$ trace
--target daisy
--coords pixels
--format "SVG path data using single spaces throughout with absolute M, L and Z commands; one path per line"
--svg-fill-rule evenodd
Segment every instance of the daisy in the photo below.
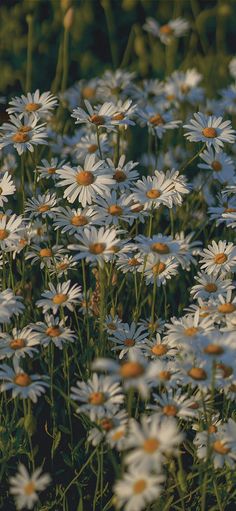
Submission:
M 39 322 L 30 325 L 30 329 L 37 334 L 39 341 L 42 346 L 46 347 L 52 342 L 57 348 L 62 349 L 64 343 L 70 342 L 74 342 L 76 338 L 75 333 L 69 328 L 65 326 L 66 317 L 61 320 L 57 317 L 55 317 L 46 313 L 45 315 L 44 322 Z
M 192 420 L 199 417 L 197 411 L 193 407 L 193 398 L 189 398 L 187 394 L 182 394 L 182 390 L 178 388 L 175 392 L 173 389 L 170 389 L 160 395 L 153 393 L 154 404 L 149 405 L 148 408 L 157 414 L 157 415 L 171 417 L 177 417 L 183 420 Z
M 178 38 L 186 35 L 186 34 L 190 27 L 189 22 L 183 18 L 179 17 L 175 19 L 169 21 L 167 24 L 161 25 L 153 18 L 150 17 L 145 20 L 144 29 L 155 37 L 159 38 L 164 45 L 169 45 L 174 38 Z
M 23 313 L 25 307 L 22 302 L 22 297 L 20 296 L 15 296 L 12 290 L 8 288 L 1 292 L 0 293 L 0 323 L 9 323 L 12 316 L 15 315 L 17 316 Z
M 143 261 L 143 257 L 137 255 L 130 252 L 128 253 L 123 253 L 119 255 L 119 253 L 116 262 L 116 266 L 118 270 L 119 270 L 124 274 L 129 272 L 133 273 L 137 272 L 139 267 L 142 263 Z
M 214 329 L 214 318 L 211 316 L 201 317 L 199 310 L 195 310 L 197 311 L 193 314 L 188 314 L 178 319 L 174 317 L 171 318 L 171 323 L 166 323 L 166 332 L 164 336 L 163 341 L 175 347 L 177 346 L 184 349 L 188 349 L 190 347 L 194 347 L 198 342 L 200 335 L 208 332 Z
M 20 156 L 27 150 L 33 153 L 34 149 L 33 146 L 35 145 L 46 144 L 45 138 L 48 136 L 45 128 L 45 124 L 37 125 L 38 119 L 36 116 L 32 117 L 32 115 L 24 119 L 25 123 L 22 123 L 18 116 L 10 115 L 10 123 L 4 123 L 0 128 L 3 132 L 3 134 L 0 138 L 0 149 L 9 145 L 13 145 L 13 146 L 17 151 Z
M 183 441 L 183 434 L 178 430 L 177 423 L 173 417 L 169 417 L 160 418 L 157 414 L 150 417 L 143 414 L 140 425 L 136 420 L 132 419 L 129 426 L 129 434 L 126 443 L 126 449 L 132 449 L 130 453 L 125 456 L 125 463 L 132 467 L 134 466 L 142 471 L 149 471 L 154 470 L 158 472 L 161 470 L 161 464 L 164 460 L 164 455 L 177 454 L 177 446 Z
M 132 105 L 132 100 L 128 99 L 123 102 L 122 100 L 117 100 L 119 101 L 115 104 L 116 112 L 112 115 L 111 119 L 112 125 L 117 126 L 124 126 L 126 129 L 128 125 L 135 125 L 134 121 L 130 119 L 134 113 L 136 109 L 136 105 Z
M 234 288 L 230 279 L 226 279 L 221 275 L 217 276 L 214 274 L 209 275 L 204 272 L 200 272 L 193 278 L 199 283 L 193 286 L 190 291 L 190 294 L 193 295 L 193 299 L 198 299 L 199 297 L 205 300 L 209 299 L 213 300 L 218 299 L 219 295 L 226 296 L 227 291 Z
M 46 389 L 49 385 L 45 380 L 45 376 L 35 375 L 29 375 L 21 368 L 16 360 L 13 360 L 13 369 L 5 364 L 2 365 L 0 371 L 0 378 L 3 382 L 0 387 L 0 391 L 2 392 L 10 390 L 12 391 L 12 397 L 14 398 L 18 396 L 22 399 L 31 399 L 35 403 L 37 402 L 38 398 L 41 394 L 45 393 Z
M 74 256 L 74 260 L 86 259 L 87 262 L 96 262 L 103 266 L 105 261 L 109 261 L 113 258 L 116 247 L 119 249 L 119 245 L 121 240 L 117 237 L 120 231 L 118 231 L 113 227 L 101 227 L 97 229 L 93 227 L 88 228 L 86 226 L 81 234 L 75 234 L 75 238 L 79 241 L 79 244 L 68 245 L 68 249 L 76 251 L 78 253 Z
M 14 214 L 9 217 L 5 214 L 0 217 L 0 246 L 3 251 L 14 251 L 15 246 L 20 239 L 23 228 L 22 221 L 22 217 Z
M 164 236 L 161 234 L 157 234 L 150 238 L 144 237 L 146 236 L 140 235 L 136 236 L 135 240 L 137 243 L 137 247 L 141 254 L 145 255 L 150 254 L 156 255 L 157 258 L 161 258 L 162 261 L 168 260 L 171 258 L 176 258 L 178 262 L 180 262 L 178 259 L 178 253 L 180 249 L 180 243 L 174 240 L 173 240 L 172 236 Z
M 58 103 L 56 97 L 52 95 L 49 91 L 41 94 L 38 89 L 33 93 L 27 93 L 27 95 L 21 95 L 21 97 L 16 97 L 9 102 L 9 105 L 13 105 L 7 109 L 8 114 L 18 114 L 20 119 L 25 116 L 27 117 L 30 114 L 38 118 L 43 118 L 47 117 L 50 112 L 56 107 Z
M 98 159 L 100 153 L 99 150 L 98 142 L 96 134 L 91 133 L 83 136 L 80 139 L 74 146 L 73 151 L 75 156 L 78 160 L 83 162 L 88 154 L 95 154 Z M 99 139 L 100 148 L 102 154 L 107 153 L 109 148 L 108 139 L 106 133 L 101 133 Z
M 114 181 L 113 187 L 123 192 L 131 187 L 129 186 L 135 181 L 136 181 L 139 175 L 135 168 L 138 164 L 138 162 L 128 161 L 130 162 L 125 163 L 126 158 L 123 154 L 119 159 L 116 167 L 112 160 L 108 158 L 106 160 Z
M 228 243 L 225 241 L 220 241 L 217 243 L 213 240 L 211 245 L 208 245 L 208 249 L 203 249 L 203 252 L 201 252 L 202 258 L 200 261 L 201 269 L 205 271 L 210 275 L 214 273 L 224 275 L 229 272 L 234 270 L 236 262 L 236 252 L 234 244 L 230 242 Z
M 173 101 L 176 106 L 179 106 L 179 103 L 187 102 L 194 105 L 199 104 L 204 101 L 204 92 L 203 88 L 198 86 L 199 83 L 202 79 L 202 75 L 195 69 L 189 69 L 185 72 L 181 71 L 174 71 L 167 79 L 165 86 L 165 92 L 166 98 L 172 103 Z
M 179 382 L 181 375 L 179 369 L 175 364 L 173 360 L 166 358 L 157 358 L 150 363 L 149 364 L 149 368 L 148 372 L 149 384 L 152 387 L 156 388 L 157 386 L 161 386 L 165 388 L 175 388 Z
M 35 198 L 29 199 L 26 203 L 25 212 L 30 214 L 29 215 L 31 219 L 38 217 L 42 217 L 43 219 L 47 217 L 54 218 L 55 214 L 57 210 L 56 205 L 57 207 L 58 200 L 55 193 L 51 194 L 52 193 L 48 192 L 42 195 L 39 195 Z
M 27 470 L 23 464 L 19 464 L 18 469 L 18 473 L 13 477 L 9 477 L 10 487 L 10 492 L 14 497 L 17 510 L 28 509 L 33 509 L 34 505 L 38 501 L 38 497 L 37 492 L 41 492 L 47 487 L 51 480 L 49 474 L 42 474 L 42 467 L 38 468 L 30 475 Z
M 224 464 L 228 465 L 231 469 L 235 467 L 236 457 L 236 423 L 230 418 L 228 422 L 220 425 L 219 427 L 215 427 L 212 432 L 206 431 L 201 432 L 196 434 L 194 441 L 194 443 L 197 447 L 197 455 L 199 459 L 207 460 L 209 449 L 210 445 L 211 456 L 213 463 L 215 469 L 222 468 Z
M 161 140 L 166 131 L 178 128 L 182 121 L 178 120 L 173 120 L 173 115 L 169 112 L 163 111 L 163 108 L 159 107 L 159 112 L 158 107 L 154 108 L 155 107 L 146 107 L 146 108 L 138 110 L 137 113 L 138 118 L 140 121 L 141 126 L 145 125 Z
M 23 328 L 22 330 L 18 330 L 17 328 L 13 328 L 11 334 L 5 333 L 0 333 L 1 342 L 0 347 L 0 359 L 9 358 L 14 357 L 15 359 L 24 358 L 26 354 L 32 358 L 34 354 L 38 352 L 37 348 L 34 347 L 39 344 L 39 339 L 37 335 L 30 330 L 32 329 L 28 326 Z
M 59 177 L 57 173 L 56 174 L 57 169 L 61 169 L 65 163 L 65 160 L 61 160 L 61 161 L 57 158 L 51 158 L 50 162 L 49 160 L 44 159 L 41 161 L 41 165 L 36 166 L 36 172 L 38 175 L 38 182 L 40 178 L 41 179 L 46 179 L 53 178 L 53 180 L 55 180 Z
M 97 223 L 101 225 L 103 224 L 108 225 L 113 225 L 117 226 L 122 221 L 129 223 L 129 226 L 133 224 L 135 218 L 135 214 L 131 210 L 131 206 L 132 198 L 124 193 L 119 197 L 114 189 L 112 192 L 105 192 L 102 197 L 98 197 L 95 201 L 95 210 L 97 214 Z
M 139 273 L 144 271 L 145 280 L 147 285 L 156 283 L 157 287 L 159 287 L 162 285 L 166 285 L 167 281 L 178 274 L 178 263 L 174 261 L 172 257 L 162 260 L 162 257 L 155 254 L 151 254 L 146 257 L 145 263 L 138 268 Z
M 236 297 L 232 295 L 232 289 L 235 289 L 235 286 L 231 286 L 231 289 L 228 289 L 225 295 L 219 294 L 216 307 L 216 320 L 221 321 L 227 320 L 226 319 L 226 317 L 230 315 L 233 320 L 234 319 L 236 322 Z
M 176 355 L 178 351 L 178 348 L 173 345 L 170 345 L 166 342 L 162 341 L 159 333 L 156 333 L 156 337 L 153 339 L 146 339 L 144 342 L 143 351 L 144 355 L 148 357 L 150 359 L 155 359 L 164 358 L 164 359 L 172 357 Z
M 210 220 L 212 221 L 216 220 L 216 225 L 218 225 L 223 222 L 225 222 L 227 227 L 232 227 L 233 217 L 236 211 L 236 200 L 234 197 L 227 199 L 222 194 L 217 197 L 218 201 L 218 205 L 216 206 L 212 206 L 208 208 L 208 212 L 210 216 Z
M 109 376 L 98 376 L 95 372 L 87 382 L 81 381 L 77 381 L 76 386 L 71 388 L 71 399 L 82 403 L 76 410 L 77 413 L 84 413 L 89 416 L 92 421 L 103 417 L 107 414 L 111 413 L 119 408 L 122 404 L 124 400 L 124 396 L 121 388 L 119 384 L 114 382 Z
M 119 351 L 119 358 L 122 359 L 125 355 L 129 353 L 138 354 L 139 350 L 142 350 L 144 341 L 147 338 L 148 334 L 144 326 L 137 327 L 135 322 L 132 322 L 130 326 L 126 323 L 121 325 L 123 327 L 116 330 L 108 338 L 116 345 L 112 349 L 112 351 Z
M 82 230 L 87 225 L 91 225 L 96 224 L 96 219 L 97 217 L 95 209 L 92 207 L 81 208 L 73 209 L 68 206 L 63 207 L 58 207 L 55 216 L 53 225 L 55 230 L 61 229 L 61 232 L 64 233 L 73 234 Z
M 87 154 L 83 167 L 79 166 L 76 169 L 65 166 L 61 169 L 57 170 L 60 179 L 56 186 L 65 187 L 64 196 L 70 203 L 74 203 L 77 197 L 83 207 L 92 203 L 93 199 L 107 191 L 108 191 L 114 182 L 111 176 L 107 174 L 107 169 L 104 168 L 104 162 L 100 160 L 96 162 L 96 156 L 92 154 L 88 156 Z
M 155 316 L 154 319 L 150 317 L 144 319 L 142 318 L 138 321 L 138 325 L 144 325 L 149 332 L 153 334 L 156 333 L 160 333 L 162 332 L 164 328 L 165 322 L 162 318 L 158 317 Z
M 164 172 L 159 172 L 156 170 L 153 177 L 149 176 L 147 178 L 143 176 L 142 180 L 138 180 L 134 188 L 133 187 L 132 199 L 137 203 L 141 203 L 144 207 L 144 209 L 158 208 L 161 204 L 171 208 L 173 203 L 173 184 L 172 180 L 167 178 Z
M 77 268 L 76 269 L 78 262 L 74 260 L 73 256 L 65 255 L 59 255 L 57 254 L 55 262 L 54 260 L 54 265 L 48 267 L 50 276 L 57 276 L 57 278 L 66 277 L 67 279 L 68 273 L 69 271 L 78 269 Z
M 200 154 L 200 158 L 206 163 L 202 164 L 198 164 L 198 167 L 202 169 L 208 169 L 212 171 L 212 177 L 223 183 L 227 182 L 234 178 L 235 172 L 235 166 L 231 158 L 227 154 L 222 151 L 216 153 L 210 146 L 209 148 L 204 151 Z
M 190 124 L 184 125 L 185 128 L 190 129 L 190 131 L 184 134 L 190 142 L 204 142 L 208 148 L 213 147 L 218 154 L 225 143 L 235 143 L 235 130 L 232 129 L 231 123 L 229 120 L 222 122 L 222 117 L 208 116 L 199 112 L 194 114 L 194 119 L 190 119 Z
M 197 387 L 201 392 L 206 393 L 212 388 L 212 383 L 213 379 L 212 372 L 212 361 L 204 360 L 198 360 L 195 358 L 192 360 L 187 358 L 180 361 L 179 364 L 179 368 L 181 372 L 181 381 L 182 385 L 190 385 L 190 387 L 195 388 Z M 220 371 L 216 370 L 215 375 L 216 380 L 220 375 Z
M 107 128 L 113 128 L 112 121 L 112 116 L 117 113 L 114 103 L 110 102 L 105 102 L 102 106 L 93 108 L 88 100 L 85 99 L 84 101 L 87 111 L 87 112 L 83 109 L 79 107 L 75 108 L 71 116 L 76 119 L 75 124 L 82 124 L 86 123 L 91 127 L 98 128 L 102 127 Z
M 110 314 L 111 315 L 106 316 L 105 321 L 105 329 L 106 329 L 108 334 L 112 334 L 116 331 L 120 329 L 123 329 L 123 325 L 122 320 L 118 315 L 114 315 L 114 316 Z
M 40 269 L 47 268 L 55 267 L 57 260 L 60 256 L 66 252 L 66 249 L 63 248 L 63 246 L 55 245 L 52 247 L 46 246 L 42 246 L 44 247 L 34 244 L 32 244 L 29 251 L 27 253 L 25 257 L 26 261 L 27 260 L 31 259 L 31 264 L 33 265 L 38 262 L 40 262 Z
M 117 98 L 121 97 L 123 98 L 126 94 L 134 77 L 135 77 L 135 73 L 133 72 L 126 71 L 122 69 L 116 69 L 116 71 L 106 70 L 101 78 L 99 78 L 98 83 L 97 93 L 98 97 L 104 100 L 109 99 L 114 102 Z
M 89 433 L 88 440 L 94 446 L 98 445 L 104 439 L 113 449 L 114 447 L 119 451 L 123 449 L 125 440 L 125 436 L 127 432 L 128 420 L 128 416 L 126 410 L 120 410 L 113 413 L 106 414 L 103 418 L 97 420 L 96 428 L 92 428 Z
M 66 282 L 57 284 L 56 288 L 52 283 L 49 283 L 49 290 L 45 290 L 42 294 L 42 298 L 36 302 L 37 307 L 42 307 L 44 313 L 51 309 L 52 309 L 53 314 L 56 314 L 61 307 L 66 307 L 73 313 L 76 303 L 77 305 L 81 296 L 81 287 L 75 284 L 70 288 L 71 281 L 69 280 Z
M 124 509 L 124 511 L 140 511 L 147 508 L 146 506 L 157 499 L 160 495 L 162 491 L 161 482 L 162 484 L 166 478 L 162 475 L 152 475 L 144 470 L 143 472 L 132 467 L 128 472 L 124 474 L 123 478 L 117 481 L 114 487 L 114 491 L 116 502 L 118 509 Z
M 3 207 L 4 203 L 4 202 L 8 202 L 7 196 L 12 195 L 13 195 L 16 190 L 16 188 L 14 184 L 10 175 L 9 175 L 7 171 L 0 180 L 0 207 Z

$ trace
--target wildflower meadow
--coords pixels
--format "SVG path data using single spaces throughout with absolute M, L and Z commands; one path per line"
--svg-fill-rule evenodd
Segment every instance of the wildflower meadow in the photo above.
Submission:
M 0 474 L 0 511 L 236 511 L 236 239 L 236 0 L 3 0 L 0 6 L 1 59 L 0 86 Z

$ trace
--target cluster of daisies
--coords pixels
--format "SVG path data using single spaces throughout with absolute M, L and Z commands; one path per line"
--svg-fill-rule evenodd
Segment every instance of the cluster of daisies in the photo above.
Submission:
M 86 439 L 89 449 L 98 449 L 101 444 L 105 453 L 113 451 L 118 477 L 112 484 L 114 506 L 125 511 L 140 511 L 163 496 L 176 468 L 183 474 L 182 458 L 189 455 L 196 467 L 203 463 L 215 470 L 225 467 L 235 470 L 236 460 L 236 425 L 232 412 L 236 396 L 236 371 L 234 360 L 236 353 L 236 303 L 234 275 L 236 271 L 236 249 L 232 234 L 236 226 L 236 134 L 230 117 L 235 114 L 236 84 L 231 84 L 212 99 L 207 98 L 200 73 L 195 69 L 174 72 L 163 81 L 156 79 L 137 81 L 134 73 L 119 69 L 105 72 L 103 77 L 80 81 L 56 97 L 51 93 L 38 91 L 10 99 L 7 111 L 9 118 L 0 128 L 0 267 L 2 275 L 0 293 L 0 389 L 6 406 L 19 407 L 20 414 L 29 402 L 37 416 L 38 401 L 42 416 L 45 396 L 50 395 L 54 438 L 57 397 L 65 399 L 66 408 L 75 406 L 75 424 L 79 419 L 89 432 Z M 22 457 L 17 472 L 10 470 L 9 484 L 17 509 L 33 509 L 39 499 L 38 494 L 50 486 L 51 476 Z M 174 37 L 184 36 L 190 28 L 186 20 L 178 18 L 160 27 L 153 18 L 146 21 L 144 29 L 168 45 Z M 55 354 L 64 379 L 59 393 Z M 230 64 L 231 78 L 236 78 L 234 58 Z M 180 291 L 184 287 L 185 306 L 181 307 Z M 37 464 L 43 463 L 38 452 Z

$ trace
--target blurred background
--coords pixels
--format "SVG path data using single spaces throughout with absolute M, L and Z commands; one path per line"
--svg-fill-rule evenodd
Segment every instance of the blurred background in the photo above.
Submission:
M 120 67 L 135 71 L 140 78 L 153 77 L 163 78 L 166 71 L 166 49 L 159 40 L 155 39 L 142 28 L 146 18 L 150 15 L 162 23 L 181 15 L 190 21 L 193 29 L 188 36 L 175 40 L 168 48 L 168 74 L 175 68 L 186 69 L 194 66 L 203 74 L 209 95 L 214 95 L 214 88 L 224 86 L 228 79 L 228 63 L 236 51 L 236 0 L 230 0 L 13 0 L 2 0 L 0 10 L 0 50 L 1 56 L 0 95 L 7 97 L 24 92 L 26 75 L 28 36 L 30 29 L 32 50 L 32 71 L 31 90 L 38 88 L 43 91 L 60 88 L 61 59 L 64 33 L 65 14 L 73 7 L 73 13 L 69 21 L 68 39 L 69 49 L 68 75 L 67 86 L 72 85 L 75 81 L 100 75 L 107 69 Z

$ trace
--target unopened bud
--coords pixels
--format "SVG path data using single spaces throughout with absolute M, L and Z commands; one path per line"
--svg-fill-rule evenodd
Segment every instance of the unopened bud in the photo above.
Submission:
M 70 30 L 73 24 L 74 16 L 74 10 L 71 6 L 67 11 L 64 17 L 63 22 L 63 23 L 65 30 Z
M 112 278 L 111 282 L 114 287 L 117 283 L 118 277 L 116 272 L 113 272 Z

